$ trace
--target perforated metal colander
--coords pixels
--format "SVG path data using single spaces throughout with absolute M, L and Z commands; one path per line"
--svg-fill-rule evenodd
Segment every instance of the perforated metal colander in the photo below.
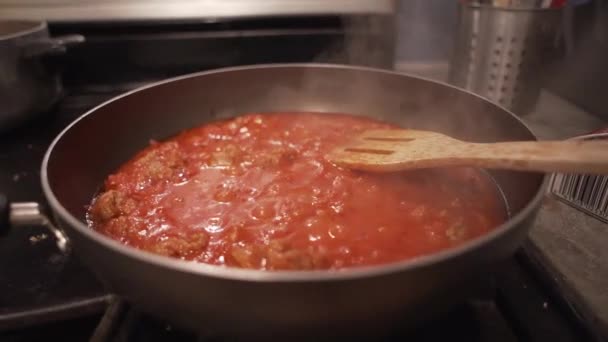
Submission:
M 550 9 L 536 9 L 495 7 L 488 5 L 461 4 L 454 51 L 451 59 L 449 81 L 453 84 L 470 90 L 512 110 L 517 114 L 524 114 L 533 109 L 540 92 L 540 72 L 544 63 L 551 59 L 556 50 L 555 45 L 561 20 L 560 10 Z

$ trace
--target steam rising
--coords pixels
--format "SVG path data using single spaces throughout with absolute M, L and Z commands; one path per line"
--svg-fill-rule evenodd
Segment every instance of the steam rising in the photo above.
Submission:
M 392 69 L 395 52 L 395 26 L 394 17 L 390 16 L 367 16 L 363 17 L 342 17 L 341 20 L 344 35 L 342 40 L 336 42 L 325 51 L 321 53 L 315 58 L 314 62 L 329 63 L 336 63 L 376 67 Z
M 520 127 L 513 125 L 514 121 L 506 116 L 496 114 L 500 111 L 493 105 L 474 96 L 460 92 L 444 84 L 438 84 L 415 78 L 404 79 L 400 77 L 364 72 L 341 72 L 337 70 L 318 71 L 313 72 L 299 71 L 274 83 L 276 84 L 264 97 L 273 99 L 270 108 L 266 100 L 254 100 L 253 107 L 260 111 L 300 111 L 346 113 L 369 116 L 408 128 L 424 129 L 441 132 L 464 140 L 480 142 L 513 139 L 519 135 L 523 140 L 531 138 Z M 336 43 L 316 57 L 315 62 L 347 64 L 392 69 L 395 50 L 395 33 L 393 20 L 378 16 L 379 17 L 346 17 L 342 20 L 346 33 L 341 41 Z M 512 131 L 505 132 L 505 126 L 514 126 Z

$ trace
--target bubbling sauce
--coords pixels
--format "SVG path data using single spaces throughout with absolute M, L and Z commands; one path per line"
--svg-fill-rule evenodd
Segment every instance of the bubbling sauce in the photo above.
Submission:
M 163 142 L 154 142 L 108 177 L 100 194 L 94 198 L 88 212 L 90 227 L 129 246 L 171 257 L 217 265 L 268 270 L 337 269 L 394 262 L 440 251 L 455 246 L 489 232 L 506 219 L 506 211 L 501 195 L 491 178 L 482 170 L 471 168 L 430 169 L 391 174 L 374 174 L 357 172 L 335 166 L 325 159 L 325 155 L 334 147 L 366 129 L 395 127 L 372 119 L 341 114 L 299 113 L 253 113 L 225 121 L 211 123 L 191 129 Z

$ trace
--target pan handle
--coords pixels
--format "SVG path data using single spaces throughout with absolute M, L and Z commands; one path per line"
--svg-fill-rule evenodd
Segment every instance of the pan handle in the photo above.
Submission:
M 63 36 L 42 39 L 29 42 L 23 47 L 22 55 L 26 58 L 33 58 L 48 55 L 55 55 L 65 53 L 68 46 L 78 44 L 85 42 L 85 37 L 78 34 L 72 34 Z
M 62 252 L 67 253 L 70 251 L 70 247 L 69 240 L 61 230 L 55 226 L 49 218 L 42 212 L 41 207 L 38 202 L 17 202 L 11 203 L 4 194 L 0 194 L 0 233 L 7 233 L 11 227 L 16 227 L 28 225 L 41 225 L 47 228 L 55 237 L 57 246 Z

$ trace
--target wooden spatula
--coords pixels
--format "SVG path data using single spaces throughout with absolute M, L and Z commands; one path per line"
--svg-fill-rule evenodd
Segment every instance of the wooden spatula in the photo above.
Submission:
M 492 169 L 504 169 L 526 171 L 583 173 L 596 174 L 608 174 L 608 141 L 583 141 L 579 140 L 559 141 L 532 141 L 485 143 L 472 143 L 458 140 L 436 132 L 402 129 L 404 130 L 368 130 L 346 145 L 338 147 L 329 153 L 328 159 L 337 165 L 351 169 L 376 172 L 390 172 L 423 168 L 458 166 L 471 166 Z

